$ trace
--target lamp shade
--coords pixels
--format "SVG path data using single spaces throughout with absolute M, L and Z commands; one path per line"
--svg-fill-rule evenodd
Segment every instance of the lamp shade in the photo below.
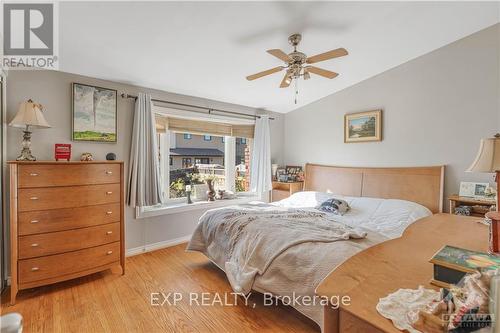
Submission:
M 16 127 L 24 127 L 29 126 L 41 128 L 49 128 L 51 127 L 46 120 L 43 114 L 41 104 L 35 103 L 30 99 L 30 100 L 21 103 L 18 111 L 13 120 L 9 124 L 9 126 Z
M 494 138 L 481 139 L 479 150 L 477 155 L 474 161 L 467 171 L 468 172 L 476 172 L 493 173 L 500 170 L 500 134 L 496 134 Z

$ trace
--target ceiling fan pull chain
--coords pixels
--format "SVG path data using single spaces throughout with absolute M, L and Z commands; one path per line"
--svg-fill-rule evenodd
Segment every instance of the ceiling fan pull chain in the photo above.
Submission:
M 295 104 L 297 104 L 298 96 L 298 83 L 299 85 L 298 81 L 300 80 L 296 79 L 295 80 L 295 100 L 294 98 Z

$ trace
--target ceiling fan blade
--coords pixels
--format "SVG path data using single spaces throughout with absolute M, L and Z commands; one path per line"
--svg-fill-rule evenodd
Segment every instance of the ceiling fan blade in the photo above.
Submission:
M 290 73 L 288 70 L 287 72 L 282 80 L 280 84 L 280 88 L 288 88 L 292 81 L 292 78 L 290 77 Z
M 310 64 L 319 62 L 331 59 L 348 55 L 348 51 L 343 48 L 337 48 L 339 49 L 332 50 L 324 53 L 309 57 L 305 61 Z
M 279 66 L 268 70 L 257 73 L 246 77 L 246 79 L 250 81 L 268 75 L 278 72 L 284 69 L 284 67 L 283 66 Z
M 334 72 L 323 69 L 313 66 L 309 66 L 305 67 L 307 70 L 307 71 L 327 78 L 332 79 L 339 75 L 339 74 Z
M 287 63 L 291 61 L 292 59 L 283 51 L 279 49 L 270 49 L 272 50 L 267 50 L 268 53 L 278 58 Z

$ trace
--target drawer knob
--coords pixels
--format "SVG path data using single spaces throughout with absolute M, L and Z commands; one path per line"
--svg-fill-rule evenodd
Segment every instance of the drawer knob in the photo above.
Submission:
M 114 192 L 110 191 L 107 191 L 106 194 L 108 195 L 110 195 Z
M 31 271 L 37 271 L 40 269 L 37 267 L 33 267 L 32 266 Z
M 106 171 L 107 176 L 108 175 L 111 175 L 112 173 L 112 171 Z
M 30 176 L 37 176 L 40 174 L 36 173 L 30 173 Z
M 110 255 L 114 252 L 110 250 L 111 251 L 107 251 L 107 255 Z
M 31 220 L 30 223 L 35 224 L 35 223 L 39 223 L 39 220 Z
M 35 243 L 31 244 L 31 247 L 37 247 L 40 245 L 38 243 Z
M 111 215 L 112 213 L 112 211 L 107 211 L 106 213 L 107 215 Z
M 113 233 L 112 231 L 107 231 L 108 236 L 109 235 Z
M 34 197 L 30 197 L 30 200 L 38 200 L 39 198 L 35 196 Z

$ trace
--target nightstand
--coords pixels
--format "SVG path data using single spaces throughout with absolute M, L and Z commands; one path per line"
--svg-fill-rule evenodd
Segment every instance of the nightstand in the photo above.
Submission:
M 273 202 L 281 200 L 287 198 L 291 195 L 296 192 L 302 191 L 303 187 L 303 182 L 285 182 L 273 181 L 272 184 L 271 201 Z
M 450 205 L 450 214 L 454 214 L 455 208 L 459 206 L 472 206 L 472 212 L 471 216 L 483 217 L 489 210 L 490 212 L 490 207 L 495 205 L 495 199 L 488 200 L 490 199 L 481 199 L 469 197 L 464 197 L 457 195 L 452 195 L 448 198 Z

